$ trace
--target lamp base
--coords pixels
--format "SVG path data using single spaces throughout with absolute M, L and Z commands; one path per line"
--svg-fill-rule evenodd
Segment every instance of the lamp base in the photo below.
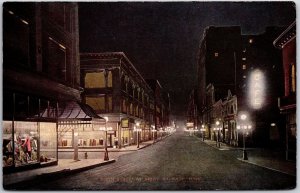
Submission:
M 248 160 L 247 151 L 245 150 L 243 150 L 243 160 Z
M 109 159 L 108 155 L 108 151 L 105 151 L 104 156 L 104 161 L 108 161 Z

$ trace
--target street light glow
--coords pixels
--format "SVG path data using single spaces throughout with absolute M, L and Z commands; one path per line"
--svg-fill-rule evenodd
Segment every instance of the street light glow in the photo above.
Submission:
M 241 116 L 242 121 L 243 119 L 244 121 L 247 117 L 247 115 L 243 114 Z
M 103 117 L 106 121 L 107 123 L 108 121 L 108 117 Z

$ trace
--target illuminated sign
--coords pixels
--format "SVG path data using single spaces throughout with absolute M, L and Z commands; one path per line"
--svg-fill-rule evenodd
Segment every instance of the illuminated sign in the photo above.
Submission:
M 121 127 L 124 128 L 128 128 L 129 126 L 129 119 L 122 119 L 121 122 Z
M 251 73 L 249 81 L 249 93 L 248 98 L 250 105 L 253 109 L 259 109 L 263 106 L 265 98 L 265 79 L 263 73 L 259 70 L 255 70 Z
M 189 122 L 185 124 L 187 125 L 185 126 L 190 127 L 194 127 L 194 123 L 193 122 Z

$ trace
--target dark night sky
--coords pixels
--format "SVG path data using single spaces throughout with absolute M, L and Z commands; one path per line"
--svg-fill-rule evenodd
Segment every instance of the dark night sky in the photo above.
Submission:
M 237 2 L 233 3 L 221 2 L 149 2 L 145 3 L 139 2 L 91 2 L 79 3 L 80 47 L 80 52 L 115 52 L 121 51 L 125 53 L 142 75 L 146 78 L 151 78 L 158 79 L 163 87 L 170 93 L 171 99 L 172 111 L 176 114 L 184 115 L 189 94 L 191 90 L 196 84 L 197 60 L 198 50 L 202 35 L 205 27 L 210 25 L 219 26 L 224 26 L 237 25 L 241 26 L 243 34 L 254 34 L 263 33 L 266 26 L 274 25 L 279 26 L 288 26 L 295 18 L 295 11 L 294 4 L 290 2 Z

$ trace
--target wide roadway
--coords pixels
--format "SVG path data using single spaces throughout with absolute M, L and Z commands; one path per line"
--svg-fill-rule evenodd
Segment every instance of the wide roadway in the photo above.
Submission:
M 194 136 L 187 136 L 182 132 L 176 132 L 176 133 L 153 145 L 135 152 L 121 156 L 115 163 L 72 175 L 63 177 L 29 183 L 28 186 L 24 185 L 21 189 L 26 190 L 272 190 L 293 189 L 296 185 L 296 177 L 291 176 L 246 163 L 239 161 L 240 152 L 236 150 L 225 151 L 221 151 L 211 147 L 204 143 L 198 138 Z

